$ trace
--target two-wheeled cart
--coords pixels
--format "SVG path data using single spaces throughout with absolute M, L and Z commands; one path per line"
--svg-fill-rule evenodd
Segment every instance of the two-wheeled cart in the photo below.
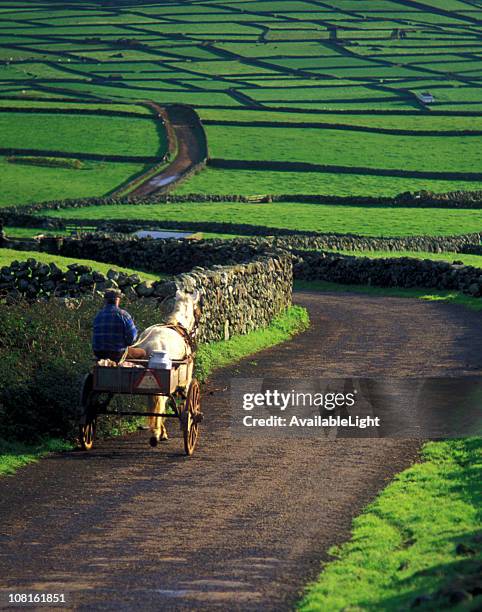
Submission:
M 80 392 L 79 436 L 81 449 L 90 450 L 94 442 L 98 415 L 133 416 L 171 418 L 178 418 L 183 435 L 185 455 L 192 455 L 199 436 L 199 427 L 203 417 L 200 406 L 200 386 L 198 381 L 192 377 L 193 361 L 191 356 L 183 360 L 173 360 L 171 369 L 149 368 L 147 360 L 137 359 L 129 359 L 130 367 L 100 365 L 96 362 L 90 373 L 85 376 Z M 161 413 L 132 411 L 113 411 L 108 409 L 110 402 L 116 394 L 143 396 L 166 396 L 165 410 Z

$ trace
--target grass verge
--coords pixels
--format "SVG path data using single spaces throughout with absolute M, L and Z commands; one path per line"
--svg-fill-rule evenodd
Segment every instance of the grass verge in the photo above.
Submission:
M 284 313 L 274 318 L 270 325 L 266 328 L 253 331 L 245 335 L 237 335 L 226 341 L 221 341 L 203 345 L 199 347 L 196 357 L 196 376 L 203 382 L 216 369 L 233 363 L 244 357 L 258 352 L 264 349 L 286 341 L 309 326 L 309 318 L 307 310 L 299 306 L 292 306 Z
M 482 581 L 480 575 L 480 565 L 482 558 L 482 538 L 480 532 L 482 493 L 480 486 L 482 466 L 482 437 L 426 443 L 422 450 L 422 462 L 403 471 L 354 522 L 351 540 L 328 551 L 335 559 L 325 565 L 318 581 L 310 586 L 298 607 L 301 612 L 351 610 L 440 610 L 449 608 L 460 610 L 480 610 L 482 603 Z
M 294 290 L 306 290 L 332 292 L 347 292 L 378 296 L 401 297 L 422 299 L 429 301 L 441 301 L 443 302 L 462 305 L 472 310 L 478 311 L 482 310 L 482 299 L 469 296 L 456 291 L 442 290 L 431 290 L 415 288 L 394 288 L 378 287 L 365 285 L 341 284 L 325 281 L 307 281 L 297 280 L 294 284 Z
M 39 459 L 52 452 L 57 452 L 72 448 L 72 444 L 66 441 L 58 439 L 50 439 L 36 445 L 32 446 L 16 442 L 5 441 L 0 439 L 0 476 L 12 474 L 19 468 L 25 465 L 39 460 Z

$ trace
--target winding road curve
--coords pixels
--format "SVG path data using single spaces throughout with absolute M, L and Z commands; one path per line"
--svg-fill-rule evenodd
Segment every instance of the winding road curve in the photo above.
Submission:
M 259 376 L 451 375 L 480 373 L 482 348 L 481 316 L 457 306 L 398 298 L 367 297 L 362 295 L 296 293 L 296 301 L 309 309 L 313 325 L 305 334 L 216 373 L 205 388 L 203 407 L 206 417 L 199 446 L 191 459 L 181 456 L 181 440 L 174 439 L 157 449 L 148 448 L 146 432 L 100 443 L 90 453 L 74 452 L 51 456 L 0 481 L 0 608 L 4 608 L 7 593 L 31 590 L 66 593 L 68 610 L 290 610 L 304 584 L 316 576 L 330 546 L 348 538 L 351 521 L 393 475 L 415 461 L 419 441 L 354 439 L 331 441 L 295 438 L 279 441 L 254 437 L 237 439 L 231 437 L 228 387 L 231 376 Z

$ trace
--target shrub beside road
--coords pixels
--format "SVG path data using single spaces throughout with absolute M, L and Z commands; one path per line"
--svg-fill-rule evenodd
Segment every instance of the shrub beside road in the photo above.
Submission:
M 91 322 L 100 305 L 100 301 L 84 300 L 69 307 L 54 301 L 32 305 L 22 303 L 0 309 L 0 358 L 4 366 L 0 374 L 0 473 L 8 473 L 52 450 L 62 450 L 64 443 L 53 442 L 52 438 L 72 441 L 76 435 L 75 414 L 82 377 L 91 368 Z M 198 377 L 203 381 L 217 368 L 233 363 L 241 358 L 282 342 L 305 329 L 310 324 L 305 308 L 294 306 L 276 317 L 267 328 L 257 330 L 243 336 L 234 336 L 227 341 L 201 345 L 198 350 L 196 365 Z M 141 329 L 154 323 L 152 305 L 136 301 L 125 305 Z M 126 419 L 121 420 L 109 417 L 101 420 L 99 434 L 104 435 L 126 433 L 139 421 Z M 119 405 L 126 401 L 117 395 L 113 402 Z M 53 319 L 56 323 L 54 328 L 50 323 Z

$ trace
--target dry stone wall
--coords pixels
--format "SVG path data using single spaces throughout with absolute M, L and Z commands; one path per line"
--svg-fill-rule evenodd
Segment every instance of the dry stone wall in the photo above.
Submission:
M 132 239 L 117 238 L 93 234 L 82 238 L 60 238 L 54 246 L 60 254 L 72 257 L 91 257 L 99 260 L 130 267 L 135 267 L 161 273 L 180 273 L 189 271 L 195 266 L 211 267 L 220 264 L 234 265 L 271 252 L 291 254 L 295 278 L 307 280 L 324 280 L 343 283 L 368 284 L 390 287 L 411 287 L 453 289 L 479 297 L 482 293 L 482 270 L 459 262 L 424 260 L 406 257 L 402 258 L 379 258 L 375 259 L 342 255 L 324 250 L 328 248 L 348 249 L 349 244 L 358 244 L 360 248 L 365 248 L 364 237 L 349 237 L 360 242 L 345 242 L 346 237 L 334 235 L 316 236 L 284 236 L 230 240 L 209 240 L 203 241 Z M 480 233 L 465 236 L 445 237 L 447 250 L 462 252 L 469 249 L 470 245 L 480 241 Z M 402 249 L 404 244 L 397 244 L 395 239 L 379 238 L 374 248 L 381 250 Z M 420 236 L 419 249 L 437 251 L 430 242 L 424 243 Z M 53 239 L 45 239 L 44 245 L 51 245 Z M 407 241 L 416 239 L 407 237 Z
M 369 196 L 344 196 L 309 194 L 265 194 L 254 196 L 248 196 L 240 194 L 217 194 L 201 193 L 179 194 L 157 194 L 139 197 L 132 195 L 53 200 L 31 204 L 14 205 L 1 208 L 2 216 L 7 224 L 12 226 L 21 225 L 39 227 L 39 223 L 56 223 L 59 228 L 67 222 L 59 218 L 41 216 L 41 211 L 112 205 L 118 204 L 135 206 L 148 204 L 159 205 L 165 203 L 229 202 L 249 203 L 256 202 L 288 202 L 370 207 L 459 208 L 478 209 L 482 208 L 482 190 L 476 191 L 458 191 L 443 193 L 436 193 L 428 191 L 406 192 L 391 197 Z
M 311 245 L 320 246 L 303 236 L 201 241 L 139 239 L 93 234 L 76 238 L 47 238 L 41 241 L 41 248 L 46 251 L 81 259 L 90 258 L 124 267 L 131 267 L 161 274 L 176 274 L 160 281 L 142 281 L 137 274 L 127 275 L 111 270 L 106 276 L 82 264 L 71 264 L 65 272 L 54 264 L 42 264 L 33 259 L 23 262 L 15 262 L 0 270 L 0 293 L 10 298 L 47 299 L 53 296 L 88 298 L 110 287 L 120 287 L 126 296 L 160 301 L 174 296 L 178 288 L 191 292 L 199 290 L 202 296 L 202 315 L 199 338 L 203 342 L 217 340 L 264 326 L 291 304 L 292 279 L 323 280 L 341 283 L 373 285 L 384 287 L 414 287 L 456 290 L 477 297 L 482 296 L 482 270 L 459 262 L 423 260 L 412 258 L 371 258 L 342 255 L 320 249 L 308 250 Z
M 482 269 L 465 265 L 461 262 L 452 262 L 425 260 L 410 258 L 383 258 L 371 259 L 364 257 L 343 256 L 331 253 L 305 252 L 298 251 L 293 253 L 294 269 L 294 278 L 308 280 L 322 280 L 336 283 L 370 285 L 384 287 L 413 288 L 417 287 L 444 290 L 456 290 L 477 297 L 482 297 Z
M 25 299 L 33 301 L 55 297 L 91 299 L 108 288 L 118 286 L 129 299 L 151 299 L 153 303 L 174 297 L 178 288 L 189 292 L 200 291 L 202 298 L 202 312 L 199 328 L 198 341 L 207 342 L 229 338 L 233 334 L 243 334 L 260 327 L 268 326 L 273 318 L 291 305 L 292 285 L 292 258 L 286 253 L 267 253 L 233 265 L 216 265 L 210 268 L 198 266 L 186 273 L 171 277 L 167 280 L 151 281 L 142 281 L 137 274 L 126 274 L 113 270 L 104 275 L 83 264 L 71 264 L 65 272 L 54 263 L 44 264 L 32 258 L 22 262 L 16 261 L 0 269 L 0 295 L 10 302 Z
M 291 259 L 287 254 L 272 254 L 262 257 L 255 257 L 251 262 L 229 266 L 215 266 L 211 269 L 195 268 L 191 273 L 178 276 L 176 283 L 188 290 L 192 288 L 202 289 L 202 314 L 199 326 L 198 340 L 203 343 L 227 338 L 234 334 L 243 334 L 261 327 L 266 327 L 274 317 L 282 312 L 291 305 L 292 285 L 293 280 Z
M 265 252 L 269 244 L 266 240 L 235 240 L 231 241 L 215 240 L 204 240 L 196 241 L 169 239 L 157 240 L 145 238 L 105 235 L 93 233 L 82 237 L 65 237 L 43 238 L 40 242 L 40 250 L 68 257 L 89 259 L 161 274 L 175 274 L 189 271 L 195 266 L 210 267 L 217 264 L 233 264 L 250 260 L 253 256 Z
M 451 236 L 431 236 L 383 237 L 367 237 L 358 235 L 338 234 L 330 234 L 278 236 L 271 239 L 272 245 L 287 249 L 310 250 L 367 251 L 414 251 L 434 253 L 450 252 L 480 254 L 481 250 L 480 245 L 482 238 L 482 233 L 473 233 Z
M 190 265 L 208 265 L 225 262 L 224 257 L 229 261 L 239 261 L 255 253 L 259 253 L 266 249 L 298 250 L 379 251 L 418 251 L 434 253 L 450 252 L 480 254 L 481 248 L 482 233 L 475 233 L 453 236 L 417 236 L 382 238 L 343 234 L 299 234 L 256 237 L 228 241 L 218 240 L 202 240 L 194 242 L 170 239 L 151 241 L 134 237 L 106 235 L 94 233 L 79 238 L 45 238 L 40 241 L 40 248 L 47 251 L 72 257 L 84 257 L 131 267 L 143 268 L 158 272 L 166 271 L 171 272 L 185 271 Z

